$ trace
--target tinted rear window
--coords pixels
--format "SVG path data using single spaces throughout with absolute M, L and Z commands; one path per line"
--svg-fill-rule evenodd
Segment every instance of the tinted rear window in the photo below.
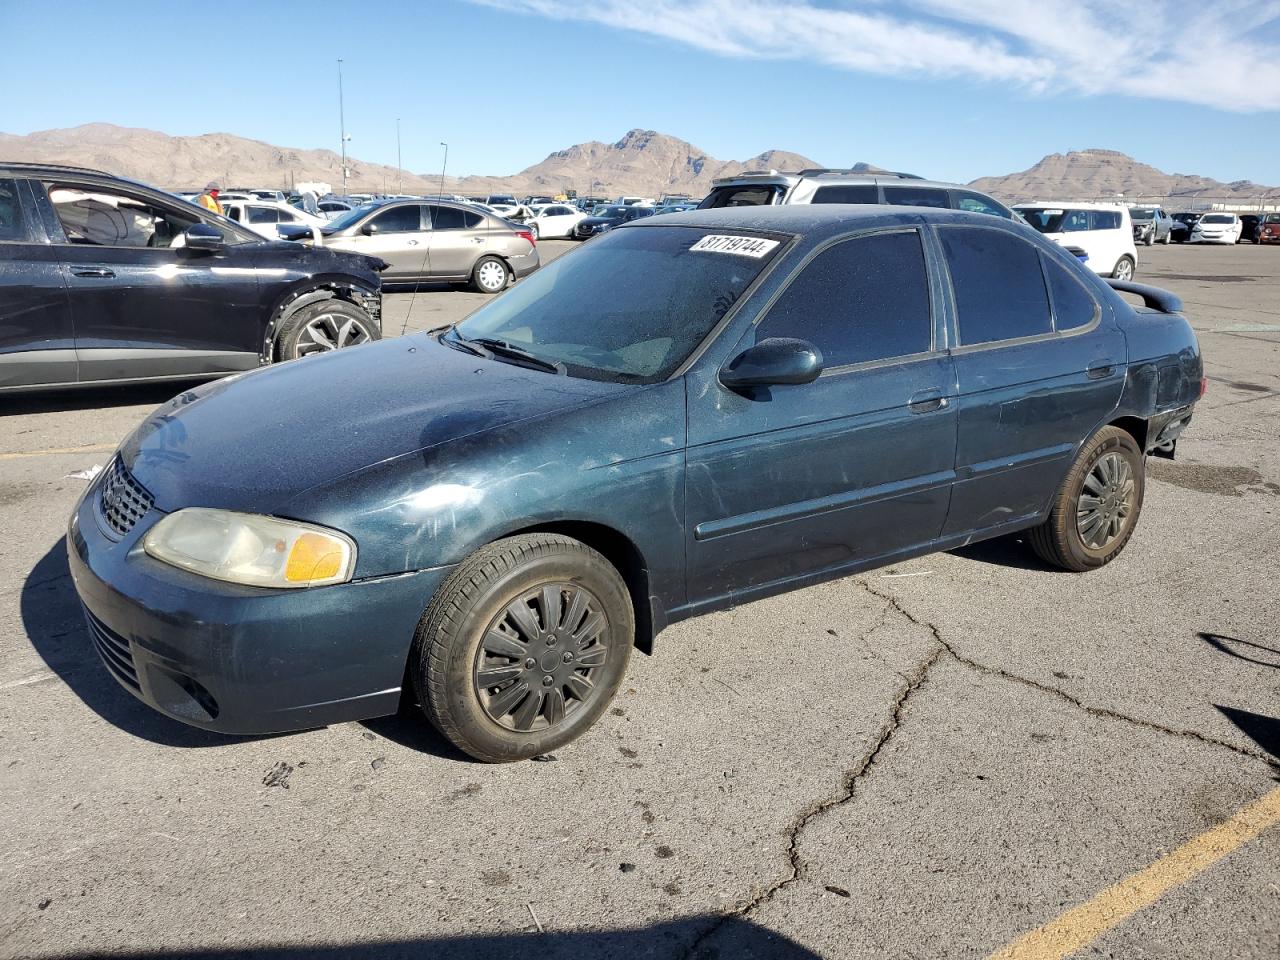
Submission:
M 886 203 L 894 205 L 949 208 L 950 200 L 947 191 L 942 189 L 896 186 L 891 187 L 885 186 L 884 191 Z
M 879 203 L 877 186 L 873 184 L 864 184 L 860 185 L 834 185 L 821 187 L 815 193 L 811 202 L 815 204 L 875 204 Z
M 1052 297 L 1055 327 L 1059 331 L 1077 328 L 1092 323 L 1098 309 L 1096 302 L 1078 279 L 1072 276 L 1066 268 L 1045 256 L 1043 264 Z
M 931 349 L 932 327 L 927 277 L 921 239 L 916 231 L 853 238 L 832 246 L 812 260 L 782 294 L 762 322 L 756 338 L 793 337 L 812 342 L 821 350 L 826 368 L 926 352 Z
M 1029 243 L 1016 236 L 999 230 L 968 227 L 942 227 L 939 231 L 955 295 L 958 316 L 959 338 L 962 345 L 980 344 L 1047 333 L 1052 331 L 1049 303 L 1038 251 Z

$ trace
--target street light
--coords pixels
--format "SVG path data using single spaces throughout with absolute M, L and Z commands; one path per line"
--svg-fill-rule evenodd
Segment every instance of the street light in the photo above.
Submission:
M 399 174 L 398 194 L 403 195 L 403 169 L 401 155 L 401 143 L 400 118 L 396 118 L 397 142 L 397 166 Z
M 444 149 L 444 154 L 443 158 L 439 192 L 440 196 L 443 197 L 443 188 L 445 180 L 445 172 L 447 167 L 448 145 L 446 142 L 441 141 L 440 144 Z
M 349 138 L 345 132 L 345 123 L 342 68 L 343 60 L 338 57 L 338 76 L 340 119 L 341 168 L 343 187 L 343 194 L 347 195 L 348 174 L 346 152 L 346 145 Z

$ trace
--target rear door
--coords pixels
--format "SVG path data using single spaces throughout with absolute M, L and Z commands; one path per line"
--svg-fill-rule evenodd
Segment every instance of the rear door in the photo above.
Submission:
M 487 250 L 490 238 L 483 226 L 485 218 L 478 213 L 451 206 L 428 204 L 426 208 L 432 228 L 429 237 L 431 256 L 431 276 L 441 278 L 461 278 L 469 276 L 476 261 Z
M 256 246 L 212 217 L 205 219 L 191 207 L 165 201 L 123 183 L 77 179 L 44 183 L 55 217 L 54 253 L 66 267 L 80 381 L 211 374 L 254 368 L 259 364 L 266 319 L 256 307 L 258 287 L 252 248 Z M 227 244 L 221 251 L 207 252 L 184 249 L 183 231 L 201 221 L 221 231 Z
M 72 318 L 65 280 L 65 269 L 48 239 L 28 181 L 0 177 L 0 388 L 76 382 L 77 372 Z
M 1123 385 L 1125 344 L 1112 316 L 1077 275 L 1053 254 L 1042 253 L 1034 244 L 1001 227 L 937 226 L 936 230 L 950 277 L 957 343 L 953 355 L 958 382 L 956 480 L 943 536 L 953 536 L 1017 526 L 1043 513 L 1081 443 L 1115 411 Z
M 932 541 L 939 535 L 946 513 L 953 475 L 956 428 L 952 364 L 943 347 L 919 229 L 898 228 L 842 239 L 812 258 L 729 356 L 769 337 L 802 338 L 817 346 L 824 356 L 825 371 L 814 383 L 768 388 L 743 396 L 715 383 L 690 389 L 686 492 L 689 601 L 694 604 L 772 584 L 829 574 Z

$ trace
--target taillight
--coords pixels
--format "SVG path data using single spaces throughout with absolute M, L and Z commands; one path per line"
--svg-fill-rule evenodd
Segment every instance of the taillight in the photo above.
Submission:
M 1202 399 L 1207 393 L 1208 380 L 1206 376 L 1202 376 L 1200 383 L 1200 388 L 1199 395 Z
M 517 235 L 528 241 L 531 245 L 536 247 L 536 240 L 532 232 L 528 230 L 518 230 Z

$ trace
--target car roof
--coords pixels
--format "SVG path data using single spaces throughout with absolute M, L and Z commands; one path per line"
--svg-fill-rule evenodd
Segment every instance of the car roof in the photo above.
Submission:
M 623 229 L 680 226 L 716 229 L 742 229 L 790 234 L 819 239 L 860 229 L 887 226 L 917 226 L 924 223 L 973 225 L 1027 230 L 1038 236 L 1030 227 L 987 214 L 929 207 L 852 204 L 796 204 L 792 205 L 764 205 L 718 208 L 666 214 L 659 219 L 643 217 Z
M 1129 205 L 1124 203 L 1088 201 L 1062 200 L 1037 200 L 1023 202 L 1013 205 L 1015 210 L 1026 208 L 1063 208 L 1093 210 L 1105 210 L 1112 211 L 1129 209 Z

